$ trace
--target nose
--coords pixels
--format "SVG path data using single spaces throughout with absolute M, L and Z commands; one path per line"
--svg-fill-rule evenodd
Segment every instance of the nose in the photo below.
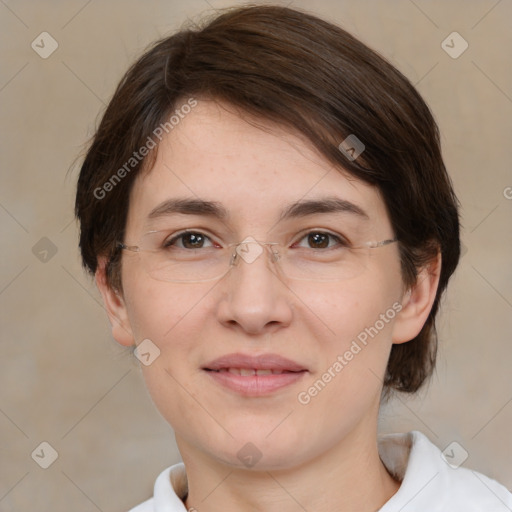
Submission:
M 273 332 L 290 324 L 293 314 L 292 306 L 290 301 L 292 295 L 271 260 L 271 247 L 258 244 L 254 239 L 247 239 L 248 243 L 242 242 L 236 249 L 234 265 L 220 284 L 222 291 L 222 298 L 219 303 L 218 310 L 218 320 L 226 326 L 235 327 L 249 334 L 260 334 Z

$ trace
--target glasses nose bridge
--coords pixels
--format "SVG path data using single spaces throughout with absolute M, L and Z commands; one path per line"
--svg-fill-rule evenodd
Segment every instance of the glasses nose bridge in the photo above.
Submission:
M 269 242 L 257 240 L 252 237 L 247 237 L 242 241 L 234 244 L 232 254 L 231 252 L 229 267 L 236 266 L 241 259 L 245 263 L 250 264 L 257 260 L 266 250 L 269 254 L 267 255 L 272 263 L 276 263 L 280 258 L 280 253 L 274 246 L 280 245 L 276 242 Z

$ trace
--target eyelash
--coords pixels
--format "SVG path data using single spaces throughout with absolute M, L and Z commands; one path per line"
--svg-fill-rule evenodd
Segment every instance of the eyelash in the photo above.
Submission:
M 320 234 L 328 236 L 335 241 L 338 246 L 345 248 L 350 246 L 349 242 L 346 238 L 341 235 L 332 233 L 328 231 L 316 229 L 312 229 L 303 233 L 302 233 L 300 237 L 293 245 L 305 239 L 308 235 L 315 234 Z M 163 243 L 163 248 L 168 248 L 174 246 L 176 241 L 182 238 L 184 235 L 191 234 L 199 235 L 209 240 L 213 245 L 214 243 L 209 236 L 204 233 L 200 231 L 187 230 L 176 234 L 169 239 L 166 239 Z M 331 249 L 334 247 L 328 247 L 323 250 Z

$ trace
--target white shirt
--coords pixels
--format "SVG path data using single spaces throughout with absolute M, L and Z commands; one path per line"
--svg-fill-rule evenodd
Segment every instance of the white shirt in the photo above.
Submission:
M 477 472 L 461 467 L 455 468 L 449 465 L 443 457 L 440 450 L 434 445 L 420 432 L 414 431 L 405 434 L 391 434 L 379 438 L 379 450 L 380 456 L 388 471 L 401 481 L 401 486 L 395 494 L 378 512 L 512 512 L 512 494 L 501 484 Z M 164 470 L 157 478 L 154 488 L 154 497 L 134 508 L 129 512 L 188 512 L 182 500 L 187 494 L 187 480 L 184 463 L 179 463 Z M 453 456 L 451 450 L 448 455 Z

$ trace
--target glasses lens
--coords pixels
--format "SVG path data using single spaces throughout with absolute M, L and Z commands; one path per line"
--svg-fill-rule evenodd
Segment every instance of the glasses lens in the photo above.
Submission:
M 192 248 L 181 246 L 175 243 L 171 245 L 166 240 L 165 234 L 158 232 L 151 232 L 144 235 L 140 245 L 141 249 L 140 255 L 143 261 L 143 265 L 150 276 L 156 280 L 174 282 L 197 282 L 215 279 L 226 273 L 229 268 L 229 263 L 232 250 L 228 248 L 219 248 L 211 246 Z
M 348 248 L 338 248 L 333 251 L 288 249 L 280 260 L 280 264 L 283 274 L 292 279 L 305 280 L 336 281 L 351 279 L 359 275 L 364 272 L 368 265 L 369 253 L 369 248 Z

